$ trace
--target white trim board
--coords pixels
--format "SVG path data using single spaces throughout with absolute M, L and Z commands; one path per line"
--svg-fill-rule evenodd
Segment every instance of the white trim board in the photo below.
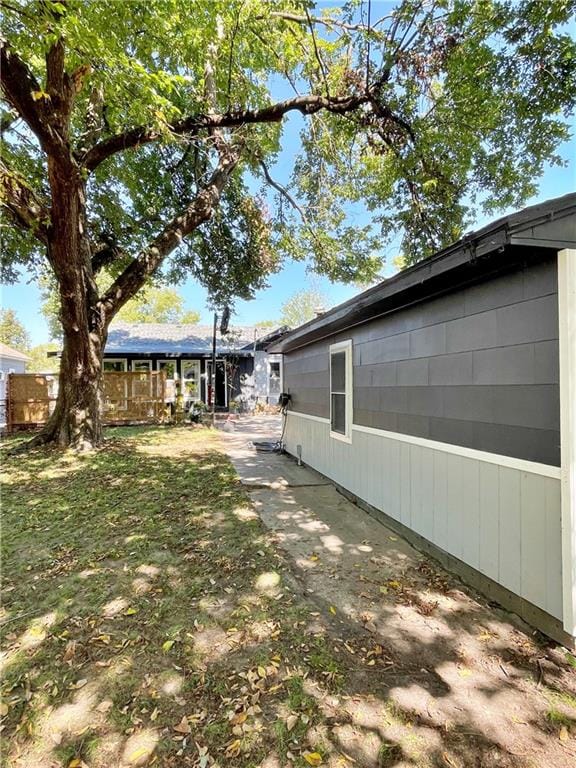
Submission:
M 329 425 L 330 425 L 330 420 L 325 417 L 321 417 L 309 414 L 305 414 L 297 411 L 292 410 L 288 410 L 286 415 L 291 415 L 310 420 L 315 421 Z
M 566 249 L 558 252 L 558 292 L 559 314 L 561 455 L 561 495 L 563 602 L 563 627 L 569 634 L 576 635 L 576 404 L 576 250 Z
M 352 347 L 352 339 L 344 340 L 330 345 L 329 350 L 329 384 L 330 406 L 330 437 L 348 443 L 352 443 L 353 409 L 353 370 Z M 333 355 L 344 353 L 345 375 L 345 383 L 343 392 L 336 392 L 332 389 L 333 385 L 332 370 L 332 363 Z M 332 429 L 333 410 L 333 395 L 344 397 L 345 409 L 345 430 L 343 433 Z
M 561 468 L 554 466 L 479 450 L 405 434 L 399 433 L 353 424 L 351 430 L 366 433 L 397 441 L 420 446 L 447 453 L 473 459 L 555 479 L 561 479 Z M 288 414 L 320 422 L 329 425 L 329 419 L 301 413 L 296 411 L 288 411 Z

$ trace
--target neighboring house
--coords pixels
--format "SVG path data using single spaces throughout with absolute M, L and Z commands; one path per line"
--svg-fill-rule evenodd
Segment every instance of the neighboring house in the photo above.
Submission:
M 337 483 L 374 513 L 485 593 L 559 641 L 573 645 L 576 634 L 576 194 L 571 194 L 502 218 L 285 335 L 270 351 L 283 354 L 284 389 L 292 398 L 285 434 L 287 450 Z
M 7 378 L 10 373 L 24 373 L 26 364 L 30 359 L 27 355 L 12 348 L 0 341 L 0 426 L 3 427 L 6 422 L 6 417 L 5 404 L 7 392 L 6 388 L 7 382 Z
M 129 323 L 118 322 L 111 325 L 104 354 L 104 371 L 166 371 L 168 386 L 168 399 L 173 400 L 177 383 L 181 382 L 186 400 L 212 404 L 211 382 L 213 327 L 183 324 Z M 215 402 L 218 409 L 228 409 L 233 402 L 243 402 L 250 410 L 258 403 L 276 403 L 281 389 L 281 355 L 268 355 L 267 347 L 288 330 L 283 327 L 268 333 L 256 327 L 231 327 L 228 335 L 217 334 L 216 347 Z

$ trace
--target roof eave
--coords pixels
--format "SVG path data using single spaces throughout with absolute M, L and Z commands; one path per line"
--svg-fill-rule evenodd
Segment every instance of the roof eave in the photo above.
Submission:
M 515 245 L 528 246 L 532 248 L 557 250 L 576 247 L 573 221 L 576 214 L 576 195 L 572 194 L 503 218 L 464 238 L 453 245 L 405 270 L 303 325 L 268 348 L 270 353 L 285 353 L 310 344 L 391 311 L 397 311 L 403 307 L 438 294 L 437 288 L 444 282 L 449 283 L 449 276 L 454 275 L 454 284 L 444 286 L 444 292 L 457 286 L 461 281 L 461 275 L 468 265 L 473 264 Z M 571 216 L 561 239 L 535 236 L 539 230 L 547 230 L 552 223 Z M 504 260 L 501 264 L 489 267 L 486 271 L 510 268 Z M 557 203 L 559 208 L 553 209 L 553 203 Z

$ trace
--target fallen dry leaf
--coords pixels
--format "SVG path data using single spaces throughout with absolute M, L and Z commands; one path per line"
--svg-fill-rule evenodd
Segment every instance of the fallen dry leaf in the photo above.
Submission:
M 72 659 L 76 652 L 76 647 L 77 643 L 73 640 L 69 640 L 66 646 L 65 651 L 63 658 L 64 661 L 68 661 Z
M 236 757 L 239 755 L 241 746 L 241 739 L 236 739 L 228 745 L 225 751 L 225 755 L 228 757 Z
M 309 765 L 314 766 L 318 766 L 322 764 L 322 756 L 317 752 L 304 752 L 302 755 L 304 759 Z
M 298 716 L 296 715 L 290 715 L 286 720 L 286 726 L 288 731 L 290 732 L 295 726 L 298 721 Z
M 179 733 L 185 734 L 189 734 L 191 731 L 191 729 L 186 716 L 183 716 L 180 722 L 175 726 L 174 725 L 174 730 Z

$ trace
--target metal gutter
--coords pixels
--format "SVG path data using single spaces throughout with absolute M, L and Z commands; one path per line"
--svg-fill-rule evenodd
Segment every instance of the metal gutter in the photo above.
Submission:
M 440 252 L 371 288 L 299 327 L 268 348 L 270 353 L 281 353 L 291 351 L 386 314 L 453 290 L 496 273 L 510 269 L 527 259 L 526 246 L 533 248 L 531 259 L 543 258 L 542 248 L 549 252 L 576 245 L 576 194 L 573 193 L 504 217 L 469 235 Z M 562 223 L 565 236 L 560 240 L 534 237 L 537 228 L 568 217 L 572 217 Z M 528 229 L 532 237 L 526 237 Z

